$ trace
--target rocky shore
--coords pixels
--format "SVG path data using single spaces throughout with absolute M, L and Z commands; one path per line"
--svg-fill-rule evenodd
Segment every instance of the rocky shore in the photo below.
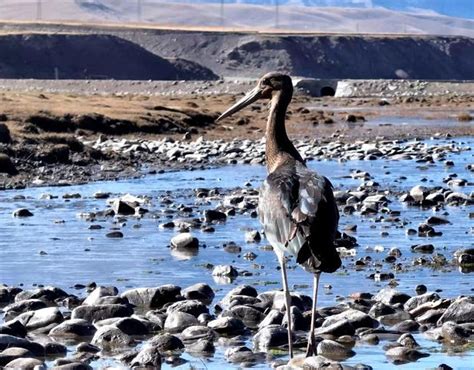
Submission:
M 225 359 L 229 363 L 247 368 L 263 362 L 281 369 L 294 368 L 341 368 L 339 363 L 355 355 L 361 342 L 376 347 L 383 340 L 386 359 L 395 364 L 409 363 L 429 355 L 418 344 L 412 333 L 422 332 L 425 337 L 458 351 L 472 344 L 474 319 L 474 301 L 472 297 L 444 298 L 435 292 L 427 292 L 425 286 L 419 285 L 412 296 L 390 288 L 384 288 L 375 295 L 367 292 L 355 292 L 342 304 L 321 308 L 318 312 L 316 332 L 318 355 L 306 359 L 299 355 L 286 366 L 274 350 L 284 351 L 288 342 L 285 326 L 283 293 L 279 291 L 267 291 L 259 294 L 253 286 L 241 285 L 229 290 L 221 302 L 213 302 L 215 294 L 210 285 L 199 283 L 183 288 L 172 284 L 147 288 L 130 289 L 120 292 L 114 286 L 98 286 L 92 283 L 87 286 L 76 285 L 78 293 L 72 294 L 55 287 L 45 287 L 29 290 L 6 286 L 0 287 L 0 301 L 4 307 L 5 323 L 0 326 L 0 367 L 25 369 L 44 368 L 47 361 L 53 369 L 91 369 L 90 363 L 113 357 L 129 368 L 161 368 L 162 364 L 176 366 L 187 362 L 180 356 L 185 353 L 211 360 L 217 346 L 225 348 Z M 296 331 L 294 339 L 299 352 L 304 350 L 310 319 L 311 298 L 304 295 L 292 294 L 292 324 Z M 373 369 L 369 364 L 359 364 L 354 366 L 343 365 L 345 369 Z M 439 364 L 438 369 L 452 369 L 447 364 Z

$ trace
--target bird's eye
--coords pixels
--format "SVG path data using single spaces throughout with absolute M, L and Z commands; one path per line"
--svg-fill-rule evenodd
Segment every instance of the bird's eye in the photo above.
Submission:
M 267 86 L 271 86 L 270 81 L 269 79 L 265 79 L 263 80 L 262 81 L 262 85 Z

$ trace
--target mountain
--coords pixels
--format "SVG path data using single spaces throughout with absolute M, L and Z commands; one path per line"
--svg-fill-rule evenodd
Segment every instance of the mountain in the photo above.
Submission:
M 101 22 L 125 24 L 138 22 L 163 28 L 207 28 L 246 31 L 341 33 L 372 34 L 370 33 L 457 35 L 474 37 L 474 19 L 470 19 L 440 15 L 437 11 L 463 12 L 468 15 L 471 0 L 462 0 L 450 1 L 451 7 L 438 5 L 427 8 L 428 0 L 277 0 L 280 4 L 277 15 L 273 0 L 224 0 L 223 6 L 219 0 L 173 0 L 166 2 L 159 0 L 62 0 L 39 0 L 39 2 L 11 0 L 0 0 L 0 20 L 27 20 Z

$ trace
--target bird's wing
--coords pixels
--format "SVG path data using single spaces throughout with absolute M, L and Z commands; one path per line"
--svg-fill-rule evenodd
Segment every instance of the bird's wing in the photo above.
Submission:
M 267 238 L 274 248 L 281 254 L 286 252 L 297 257 L 297 261 L 303 265 L 309 261 L 312 265 L 312 271 L 320 266 L 324 257 L 318 250 L 331 249 L 333 243 L 339 217 L 332 191 L 332 186 L 328 179 L 308 169 L 302 164 L 298 162 L 293 166 L 283 166 L 269 175 L 263 184 L 260 192 L 258 213 Z

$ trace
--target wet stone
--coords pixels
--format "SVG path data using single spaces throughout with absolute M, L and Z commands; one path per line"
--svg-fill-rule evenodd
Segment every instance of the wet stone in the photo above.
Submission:
M 446 309 L 442 316 L 438 319 L 437 325 L 440 326 L 445 322 L 452 321 L 459 324 L 462 323 L 470 323 L 474 322 L 474 297 L 459 297 Z
M 85 305 L 77 307 L 72 311 L 71 318 L 74 319 L 83 319 L 92 322 L 114 317 L 128 317 L 133 314 L 133 310 L 128 306 L 116 304 L 109 305 L 95 305 L 85 306 Z
M 403 307 L 405 311 L 410 311 L 414 309 L 424 303 L 429 302 L 435 301 L 440 299 L 440 296 L 436 293 L 432 292 L 430 293 L 426 293 L 412 297 L 408 300 L 405 303 Z
M 205 339 L 200 339 L 194 342 L 193 342 L 186 346 L 186 348 L 187 352 L 200 354 L 207 355 L 211 355 L 215 352 L 215 347 L 212 341 Z
M 379 301 L 388 305 L 392 305 L 397 303 L 401 303 L 403 304 L 411 298 L 410 296 L 404 293 L 402 293 L 394 289 L 388 287 L 381 290 L 375 295 L 373 299 L 376 301 Z
M 160 353 L 178 351 L 183 350 L 184 346 L 183 342 L 177 337 L 168 333 L 165 333 L 154 336 L 147 344 L 152 347 L 157 349 Z
M 11 348 L 7 348 L 1 352 L 0 353 L 0 367 L 4 366 L 10 362 L 18 358 L 29 357 L 34 357 L 33 353 L 28 350 L 24 348 L 14 347 L 9 347 Z
M 213 320 L 208 323 L 208 327 L 212 329 L 216 332 L 220 334 L 231 335 L 239 334 L 245 331 L 245 327 L 244 323 L 240 319 L 233 317 L 220 317 L 214 320 Z
M 44 369 L 44 364 L 41 360 L 33 358 L 19 358 L 12 361 L 5 365 L 4 369 L 13 369 L 32 370 L 36 370 L 37 368 Z
M 389 360 L 395 364 L 402 364 L 416 361 L 421 358 L 430 356 L 429 354 L 421 352 L 417 350 L 408 348 L 401 346 L 388 349 L 385 354 Z
M 112 325 L 105 326 L 99 327 L 92 340 L 90 343 L 103 349 L 107 349 L 111 350 L 117 348 L 125 348 L 129 346 L 133 341 L 131 337 L 123 332 L 118 328 Z
M 162 358 L 158 348 L 154 347 L 147 347 L 140 351 L 133 359 L 130 363 L 131 367 L 139 367 L 146 368 L 161 369 Z
M 245 233 L 245 241 L 248 243 L 257 243 L 261 241 L 261 237 L 260 233 L 256 230 L 250 230 Z
M 5 320 L 9 321 L 10 320 L 25 312 L 46 308 L 47 304 L 38 299 L 28 299 L 22 301 L 16 302 L 4 307 L 5 316 Z
M 211 304 L 214 298 L 215 294 L 211 287 L 207 284 L 197 283 L 182 290 L 182 294 L 186 299 L 191 300 L 197 300 L 201 302 L 206 305 Z
M 264 319 L 265 315 L 259 310 L 253 307 L 242 305 L 238 305 L 233 307 L 228 311 L 223 312 L 222 316 L 229 316 L 234 317 L 243 321 L 246 326 L 250 328 L 257 328 L 259 323 Z
M 265 351 L 269 349 L 284 346 L 288 344 L 288 331 L 280 326 L 274 325 L 270 325 L 259 330 L 253 339 L 254 347 L 258 350 Z
M 177 311 L 172 311 L 167 317 L 164 324 L 164 328 L 172 333 L 176 333 L 181 331 L 188 327 L 199 324 L 199 323 L 196 317 L 188 313 Z
M 27 340 L 27 339 L 20 338 L 13 336 L 5 334 L 0 334 L 0 351 L 7 349 L 5 348 L 16 347 L 23 348 L 28 350 L 36 356 L 44 356 L 44 348 L 41 344 Z
M 367 327 L 374 328 L 378 326 L 379 324 L 377 320 L 375 320 L 367 314 L 363 312 L 353 309 L 349 309 L 341 313 L 331 316 L 326 319 L 321 327 L 327 327 L 344 320 L 346 320 L 350 323 L 352 327 L 356 329 L 362 327 Z
M 167 314 L 175 312 L 182 312 L 190 314 L 196 317 L 203 313 L 209 313 L 207 306 L 201 302 L 197 300 L 187 300 L 183 301 L 179 301 L 172 304 L 167 308 Z
M 33 330 L 62 322 L 64 319 L 62 314 L 57 307 L 49 307 L 41 309 L 27 312 L 20 315 L 14 318 L 23 324 L 28 331 Z
M 189 233 L 182 233 L 175 236 L 171 239 L 171 246 L 172 248 L 181 249 L 193 249 L 198 248 L 199 244 L 199 243 L 198 239 L 194 237 Z
M 29 217 L 33 216 L 33 213 L 27 209 L 25 208 L 21 208 L 16 210 L 12 213 L 13 218 L 14 217 Z
M 337 342 L 332 340 L 325 339 L 317 345 L 317 354 L 333 360 L 344 360 L 351 357 L 355 355 L 355 352 L 343 345 Z
M 233 266 L 229 265 L 218 265 L 216 266 L 215 266 L 212 272 L 212 275 L 218 277 L 234 277 L 238 276 L 238 272 L 237 271 Z

